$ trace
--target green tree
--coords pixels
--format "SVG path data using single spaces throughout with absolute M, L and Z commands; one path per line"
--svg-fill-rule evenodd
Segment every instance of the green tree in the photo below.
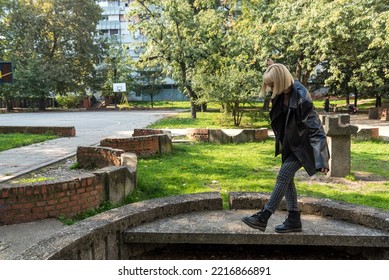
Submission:
M 260 75 L 262 67 L 257 59 L 258 55 L 258 49 L 248 31 L 246 19 L 247 7 L 244 3 L 238 6 L 236 1 L 225 1 L 223 8 L 202 14 L 201 18 L 202 22 L 201 27 L 205 34 L 213 34 L 209 38 L 207 47 L 209 55 L 198 63 L 193 81 L 193 84 L 201 98 L 205 101 L 212 101 L 221 103 L 225 113 L 232 116 L 235 126 L 239 126 L 244 113 L 243 108 L 245 104 L 253 99 L 258 94 L 260 86 Z
M 348 94 L 353 91 L 357 97 L 360 92 L 367 94 L 378 88 L 384 88 L 387 82 L 388 64 L 388 5 L 385 1 L 373 0 L 348 1 L 319 0 L 315 1 L 305 0 L 290 0 L 268 1 L 255 0 L 250 2 L 252 6 L 251 13 L 251 20 L 256 23 L 250 27 L 257 36 L 257 44 L 261 46 L 260 50 L 262 58 L 270 57 L 277 62 L 285 63 L 295 74 L 295 76 L 307 86 L 317 65 L 324 67 L 325 85 L 331 87 L 334 91 Z M 317 75 L 321 80 L 324 76 Z
M 146 38 L 141 47 L 144 51 L 140 59 L 144 61 L 153 60 L 157 60 L 159 65 L 162 65 L 166 76 L 171 76 L 177 84 L 180 90 L 187 94 L 190 100 L 191 106 L 191 114 L 192 118 L 196 118 L 196 105 L 198 97 L 192 85 L 193 72 L 199 60 L 207 56 L 206 49 L 202 48 L 203 41 L 211 34 L 207 32 L 202 35 L 199 17 L 204 11 L 214 8 L 218 5 L 218 1 L 165 0 L 136 0 L 131 3 L 131 7 L 129 16 L 134 20 L 131 29 L 141 31 L 142 35 Z
M 125 94 L 126 96 L 128 91 L 134 89 L 135 85 L 134 79 L 131 74 L 132 70 L 132 65 L 133 63 L 126 53 L 126 50 L 123 45 L 117 41 L 111 41 L 108 48 L 107 53 L 104 55 L 102 63 L 99 70 L 104 80 L 103 84 L 101 88 L 104 96 L 114 97 L 115 106 L 118 102 L 118 98 L 117 93 L 113 92 L 113 83 L 126 83 L 126 88 L 127 92 Z
M 8 57 L 12 60 L 17 68 L 22 68 L 24 72 L 32 68 L 30 60 L 39 61 L 41 80 L 50 81 L 50 90 L 60 94 L 85 90 L 88 86 L 90 75 L 98 61 L 99 45 L 95 40 L 96 25 L 101 15 L 101 9 L 94 1 L 90 0 L 77 1 L 73 0 L 62 1 L 58 0 L 38 0 L 34 1 L 21 0 L 13 2 L 10 6 L 7 14 L 4 18 Z M 23 87 L 18 85 L 20 78 L 15 74 L 15 90 Z M 41 91 L 36 95 L 41 96 Z M 33 76 L 33 72 L 28 76 Z M 14 74 L 23 72 L 19 71 Z
M 141 65 L 137 65 L 135 78 L 136 88 L 137 91 L 140 91 L 144 94 L 148 95 L 150 98 L 150 103 L 152 109 L 154 105 L 154 99 L 160 92 L 163 87 L 164 79 L 163 70 L 159 67 L 154 65 L 152 66 Z

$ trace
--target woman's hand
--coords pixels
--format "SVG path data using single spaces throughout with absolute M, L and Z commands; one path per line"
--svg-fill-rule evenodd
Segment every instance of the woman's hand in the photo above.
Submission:
M 325 175 L 327 175 L 327 174 L 329 170 L 328 168 L 321 168 L 320 171 L 322 173 Z

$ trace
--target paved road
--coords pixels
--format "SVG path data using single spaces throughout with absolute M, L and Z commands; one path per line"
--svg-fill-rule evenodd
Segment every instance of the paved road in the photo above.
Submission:
M 101 111 L 97 112 L 54 112 L 22 113 L 0 114 L 0 126 L 74 126 L 76 129 L 76 137 L 61 138 L 16 149 L 0 152 L 0 182 L 4 181 L 46 165 L 70 156 L 74 154 L 78 146 L 91 146 L 99 143 L 101 139 L 108 137 L 130 137 L 135 128 L 143 128 L 167 115 L 175 114 L 173 111 Z

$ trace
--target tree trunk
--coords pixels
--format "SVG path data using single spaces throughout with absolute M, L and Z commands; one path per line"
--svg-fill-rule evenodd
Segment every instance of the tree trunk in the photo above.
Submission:
M 13 100 L 14 99 L 10 98 L 6 100 L 6 104 L 7 112 L 9 112 L 13 111 L 14 107 Z
M 195 102 L 197 99 L 197 97 L 195 93 L 190 86 L 186 86 L 186 89 L 188 93 L 190 99 L 191 111 L 191 117 L 192 119 L 196 119 L 197 117 L 197 111 Z
M 356 87 L 354 87 L 354 95 L 355 93 L 354 98 L 354 105 L 357 109 L 358 94 L 358 91 Z
M 187 81 L 187 77 L 186 64 L 183 62 L 181 62 L 180 65 L 182 81 L 184 86 L 187 91 L 188 95 L 190 99 L 191 111 L 191 117 L 192 119 L 196 119 L 197 117 L 197 112 L 195 102 L 197 100 L 197 96 Z
M 38 103 L 39 104 L 38 107 L 40 111 L 45 111 L 46 109 L 46 107 L 45 100 L 46 102 L 45 98 L 39 98 Z
M 192 120 L 193 119 L 196 119 L 197 117 L 197 112 L 195 103 L 193 99 L 194 98 L 190 98 L 191 115 Z

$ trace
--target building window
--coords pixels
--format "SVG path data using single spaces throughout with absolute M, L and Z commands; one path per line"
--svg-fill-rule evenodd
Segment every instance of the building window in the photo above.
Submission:
M 119 34 L 119 30 L 117 29 L 111 29 L 110 32 L 111 37 L 113 35 L 118 35 Z

